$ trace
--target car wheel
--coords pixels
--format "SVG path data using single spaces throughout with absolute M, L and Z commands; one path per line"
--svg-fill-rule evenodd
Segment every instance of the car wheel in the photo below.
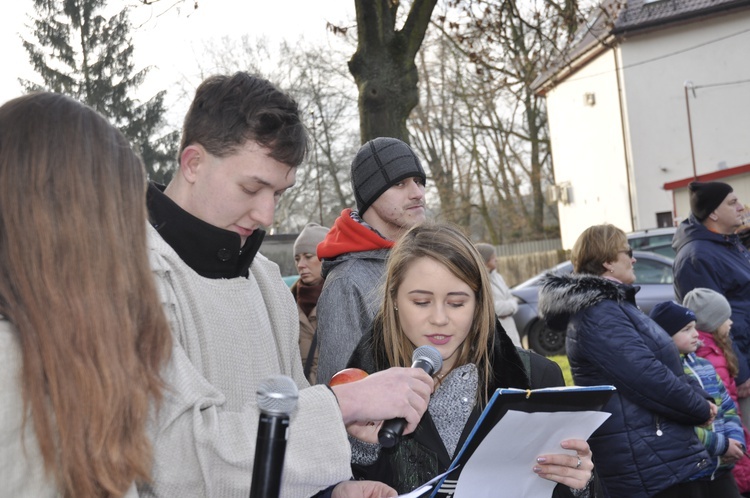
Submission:
M 528 342 L 531 349 L 540 354 L 546 356 L 565 355 L 565 332 L 550 329 L 543 320 L 536 320 L 529 329 L 528 338 Z

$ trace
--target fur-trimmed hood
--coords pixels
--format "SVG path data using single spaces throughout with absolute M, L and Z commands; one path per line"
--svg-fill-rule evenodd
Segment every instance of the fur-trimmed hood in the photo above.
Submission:
M 543 279 L 539 293 L 538 314 L 550 327 L 556 330 L 565 330 L 571 316 L 604 300 L 611 300 L 619 302 L 628 301 L 635 305 L 635 294 L 641 287 L 624 284 L 602 277 L 585 274 L 564 274 L 548 273 Z

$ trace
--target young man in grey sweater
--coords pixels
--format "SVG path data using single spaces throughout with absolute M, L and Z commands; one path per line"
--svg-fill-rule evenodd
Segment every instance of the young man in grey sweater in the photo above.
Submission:
M 390 496 L 391 489 L 379 483 L 346 481 L 351 475 L 347 427 L 398 417 L 406 417 L 412 432 L 426 408 L 433 385 L 432 379 L 419 369 L 394 369 L 348 385 L 310 387 L 304 376 L 298 348 L 298 318 L 295 303 L 276 266 L 258 252 L 264 233 L 261 228 L 272 224 L 277 198 L 294 185 L 296 169 L 307 153 L 307 136 L 295 101 L 267 81 L 244 73 L 228 76 L 214 76 L 201 83 L 184 123 L 177 173 L 167 187 L 151 184 L 148 193 L 151 263 L 174 337 L 174 350 L 164 377 L 169 385 L 152 430 L 154 455 L 152 483 L 139 485 L 140 496 L 181 497 L 247 497 L 250 491 L 259 414 L 255 399 L 259 384 L 272 375 L 288 375 L 299 387 L 299 399 L 291 420 L 281 490 L 283 497 L 307 498 L 343 480 L 332 491 L 334 497 Z

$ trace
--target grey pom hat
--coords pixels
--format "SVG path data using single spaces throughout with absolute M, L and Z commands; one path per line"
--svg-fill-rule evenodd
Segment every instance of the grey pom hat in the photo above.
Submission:
M 351 181 L 358 212 L 360 216 L 390 187 L 405 179 L 418 177 L 425 183 L 426 177 L 420 161 L 409 145 L 395 138 L 381 137 L 369 141 L 360 148 L 351 165 Z
M 731 315 L 731 308 L 726 298 L 721 294 L 713 290 L 706 288 L 696 288 L 686 294 L 683 303 L 684 306 L 694 311 L 696 315 L 696 328 L 705 332 L 715 332 Z
M 293 252 L 294 256 L 301 254 L 316 254 L 317 245 L 323 241 L 330 229 L 315 223 L 308 223 L 303 229 L 295 241 L 293 248 Z

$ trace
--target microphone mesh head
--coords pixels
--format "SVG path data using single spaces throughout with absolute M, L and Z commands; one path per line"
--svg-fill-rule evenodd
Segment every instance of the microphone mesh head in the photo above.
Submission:
M 427 361 L 433 365 L 432 373 L 438 372 L 442 367 L 443 360 L 441 354 L 435 347 L 428 345 L 424 345 L 415 349 L 412 356 L 412 362 L 416 362 L 418 360 L 422 360 Z
M 277 415 L 290 415 L 296 406 L 298 398 L 298 389 L 295 383 L 291 378 L 282 375 L 278 375 L 267 378 L 260 383 L 257 392 L 257 403 L 260 410 L 266 414 Z

